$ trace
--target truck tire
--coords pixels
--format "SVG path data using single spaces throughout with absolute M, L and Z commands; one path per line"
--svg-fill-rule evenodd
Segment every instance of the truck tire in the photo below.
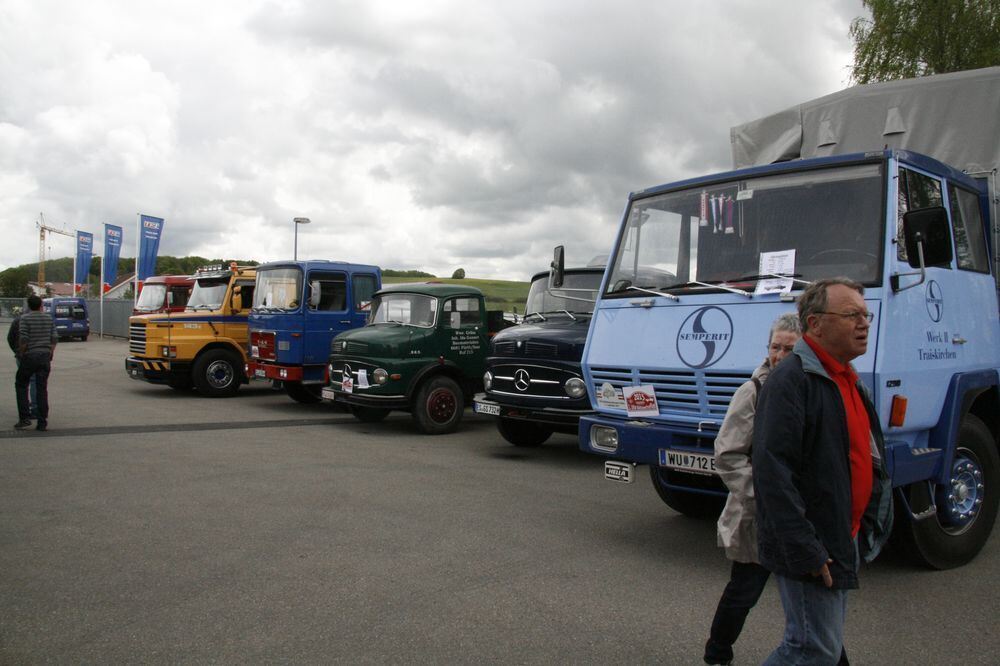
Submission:
M 285 391 L 290 398 L 302 404 L 315 404 L 321 402 L 321 385 L 306 384 L 296 381 L 285 381 L 284 384 Z
M 915 522 L 907 515 L 897 523 L 899 542 L 908 556 L 920 565 L 942 570 L 961 566 L 972 560 L 980 551 L 991 534 L 1000 501 L 1000 460 L 995 439 L 981 419 L 969 413 L 962 421 L 948 486 L 940 485 L 936 493 L 937 515 Z M 903 489 L 914 512 L 918 512 L 929 506 L 927 483 L 917 483 Z
M 447 376 L 439 375 L 426 380 L 417 391 L 413 404 L 412 415 L 420 428 L 426 434 L 443 434 L 453 432 L 461 420 L 464 410 L 464 395 L 459 385 Z
M 650 471 L 651 481 L 661 499 L 667 506 L 681 514 L 691 518 L 717 520 L 725 504 L 725 498 L 701 493 L 679 491 L 666 486 L 666 476 L 667 471 L 655 465 L 650 465 Z
M 209 397 L 229 397 L 235 395 L 239 387 L 242 362 L 234 353 L 221 349 L 212 349 L 205 352 L 195 360 L 192 372 L 193 383 L 200 394 Z
M 497 429 L 504 439 L 515 446 L 524 447 L 538 447 L 551 437 L 552 431 L 532 422 L 506 418 L 497 418 Z
M 89 334 L 85 334 L 81 336 L 80 337 L 81 342 L 85 342 L 88 340 Z
M 390 411 L 389 409 L 351 405 L 350 410 L 355 418 L 364 423 L 373 423 L 382 421 L 387 417 Z

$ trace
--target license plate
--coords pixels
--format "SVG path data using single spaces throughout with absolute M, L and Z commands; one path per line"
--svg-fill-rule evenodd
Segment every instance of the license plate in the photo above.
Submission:
M 661 467 L 666 467 L 680 471 L 710 475 L 717 474 L 714 455 L 667 449 L 659 449 L 659 462 Z
M 334 401 L 336 393 L 333 389 L 328 387 L 321 388 L 321 397 L 324 399 Z
M 265 378 L 266 376 L 266 371 L 262 368 L 255 368 L 254 373 L 256 377 Z
M 476 402 L 474 404 L 474 410 L 476 413 L 500 416 L 500 406 L 495 404 Z
M 605 461 L 605 466 L 604 473 L 607 480 L 625 483 L 632 483 L 634 480 L 634 473 L 635 465 L 616 461 Z

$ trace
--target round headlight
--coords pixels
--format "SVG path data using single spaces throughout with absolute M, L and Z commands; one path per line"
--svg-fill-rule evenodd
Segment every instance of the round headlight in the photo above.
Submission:
M 373 371 L 373 378 L 375 383 L 379 385 L 385 384 L 388 379 L 388 372 L 384 369 L 378 368 Z
M 575 398 L 583 397 L 586 393 L 586 384 L 581 378 L 573 377 L 566 381 L 564 387 L 565 391 L 570 397 Z
M 483 380 L 484 386 L 486 390 L 490 390 L 492 388 L 493 378 L 491 371 L 486 371 L 483 376 Z

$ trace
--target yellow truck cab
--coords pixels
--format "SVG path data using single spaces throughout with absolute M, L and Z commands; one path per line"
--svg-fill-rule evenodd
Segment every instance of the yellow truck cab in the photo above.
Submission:
M 228 268 L 222 265 L 203 267 L 193 277 L 195 284 L 184 312 L 134 316 L 129 319 L 129 353 L 125 365 L 128 377 L 157 384 L 165 384 L 177 390 L 187 390 L 193 386 L 200 394 L 210 397 L 234 396 L 240 384 L 248 381 L 245 373 L 248 341 L 248 316 L 252 305 L 256 271 L 255 267 L 241 267 L 233 263 Z

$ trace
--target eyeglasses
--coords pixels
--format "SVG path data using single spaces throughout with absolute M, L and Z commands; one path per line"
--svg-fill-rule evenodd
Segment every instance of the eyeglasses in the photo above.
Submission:
M 857 311 L 844 313 L 824 311 L 818 311 L 817 314 L 824 314 L 837 316 L 846 319 L 853 319 L 859 322 L 863 319 L 871 323 L 874 318 L 874 313 L 870 312 L 863 312 Z

